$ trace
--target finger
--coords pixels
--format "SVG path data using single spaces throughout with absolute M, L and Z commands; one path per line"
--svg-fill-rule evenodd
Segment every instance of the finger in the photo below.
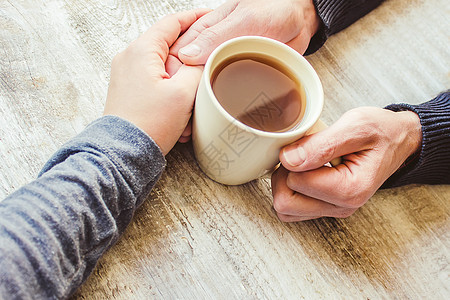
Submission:
M 179 51 L 180 49 L 185 47 L 193 41 L 206 29 L 222 21 L 226 16 L 217 11 L 213 11 L 203 16 L 203 17 L 198 20 L 178 39 L 174 44 L 170 50 L 172 54 L 178 57 Z
M 254 32 L 243 32 L 238 30 L 238 27 L 242 20 L 232 19 L 227 19 L 222 22 L 205 30 L 191 43 L 187 46 L 183 48 L 178 52 L 178 56 L 183 63 L 194 65 L 205 64 L 210 54 L 221 44 L 231 39 L 245 35 L 254 35 Z
M 365 124 L 361 117 L 357 115 L 359 112 L 348 112 L 334 124 L 324 130 L 309 136 L 303 138 L 283 148 L 280 152 L 280 161 L 288 170 L 297 172 L 310 170 L 318 168 L 322 166 L 336 158 L 360 151 L 371 149 L 373 146 L 377 132 L 376 127 Z
M 209 9 L 201 8 L 192 10 L 180 12 L 170 15 L 166 16 L 157 22 L 146 32 L 142 36 L 143 39 L 151 41 L 155 40 L 159 40 L 164 42 L 170 47 L 177 39 L 181 33 L 186 31 L 192 24 L 204 15 L 210 11 Z
M 182 132 L 182 136 L 186 137 L 190 137 L 192 133 L 192 119 L 190 119 L 183 133 Z
M 192 25 L 187 32 L 180 37 L 174 45 L 172 53 L 185 63 L 194 65 L 197 64 L 204 64 L 209 55 L 219 44 L 213 45 L 205 43 L 198 44 L 192 42 L 195 40 L 207 30 L 206 36 L 209 38 L 211 34 L 215 33 L 214 28 L 211 32 L 210 28 L 220 23 L 233 13 L 239 2 L 237 1 L 227 1 L 215 10 L 205 15 Z M 183 50 L 183 54 L 179 53 L 182 48 Z M 200 52 L 204 53 L 199 56 Z M 207 47 L 203 49 L 200 47 Z M 215 42 L 213 37 L 213 42 Z
M 179 59 L 185 63 L 190 64 L 204 64 L 212 51 L 225 41 L 238 37 L 246 35 L 263 35 L 264 31 L 258 26 L 251 26 L 245 23 L 246 16 L 241 12 L 233 11 L 229 16 L 217 24 L 202 31 L 195 40 L 185 47 L 179 50 L 178 55 Z M 247 28 L 243 25 L 248 25 Z
M 325 166 L 318 169 L 305 172 L 289 172 L 287 179 L 287 186 L 291 189 L 303 195 L 320 200 L 345 209 L 339 212 L 344 218 L 348 213 L 352 213 L 351 209 L 355 209 L 360 207 L 372 196 L 382 183 L 380 183 L 374 174 L 376 174 L 376 166 L 372 166 L 369 161 L 371 159 L 355 155 L 348 155 L 343 163 L 334 168 Z
M 180 49 L 186 46 L 196 39 L 204 30 L 213 26 L 220 22 L 228 16 L 234 9 L 235 5 L 231 6 L 231 1 L 226 3 L 220 7 L 215 10 L 211 11 L 200 18 L 181 36 L 177 40 L 171 48 L 170 53 L 177 57 Z
M 169 75 L 169 77 L 172 77 L 181 67 L 183 65 L 181 61 L 178 60 L 178 58 L 170 54 L 169 55 L 166 61 L 165 66 L 166 71 Z
M 275 175 L 275 180 L 273 180 L 273 205 L 278 214 L 283 215 L 302 217 L 307 219 L 321 217 L 321 216 L 338 217 L 346 217 L 350 212 L 348 208 L 339 207 L 333 204 L 322 201 L 306 195 L 301 194 L 290 188 L 287 183 L 290 175 L 288 171 L 283 168 L 276 171 L 280 173 Z
M 186 109 L 185 111 L 190 114 L 186 116 L 184 127 L 180 128 L 180 133 L 184 130 L 187 125 L 191 115 L 195 98 L 195 95 L 202 75 L 203 67 L 201 66 L 194 66 L 182 65 L 178 71 L 171 78 L 167 80 L 167 84 L 171 87 L 174 97 L 173 101 L 174 105 L 182 105 Z
M 192 125 L 192 118 L 191 118 L 188 123 L 181 136 L 179 140 L 180 143 L 184 143 L 188 142 L 191 138 Z
M 185 31 L 199 18 L 208 12 L 210 10 L 204 9 L 197 9 L 195 10 L 186 11 L 166 16 L 157 22 L 140 37 L 139 37 L 137 41 L 142 42 L 150 50 L 158 54 L 163 61 L 165 61 L 169 51 L 169 47 L 174 43 L 181 33 Z
M 191 138 L 189 137 L 191 136 L 187 137 L 181 136 L 178 141 L 180 143 L 185 143 L 189 142 Z
M 203 66 L 192 66 L 183 64 L 176 73 L 172 76 L 170 80 L 176 82 L 174 86 L 177 86 L 184 89 L 184 90 L 189 92 L 194 98 L 198 86 L 200 81 L 203 70 Z

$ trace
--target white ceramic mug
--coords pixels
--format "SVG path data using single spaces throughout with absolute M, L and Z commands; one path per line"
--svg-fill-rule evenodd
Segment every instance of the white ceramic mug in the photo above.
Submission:
M 319 77 L 313 68 L 305 58 L 287 45 L 269 38 L 254 36 L 245 36 L 232 39 L 222 44 L 212 52 L 206 63 L 197 93 L 194 111 L 192 136 L 195 154 L 200 167 L 210 178 L 220 183 L 231 185 L 242 184 L 258 178 L 272 171 L 279 162 L 279 154 L 282 147 L 295 141 L 307 134 L 319 120 L 324 101 L 323 90 Z M 271 57 L 284 65 L 303 86 L 306 96 L 306 110 L 303 117 L 293 129 L 285 132 L 266 132 L 248 126 L 232 117 L 219 103 L 212 90 L 211 79 L 213 72 L 223 61 L 232 56 L 247 53 L 255 53 Z

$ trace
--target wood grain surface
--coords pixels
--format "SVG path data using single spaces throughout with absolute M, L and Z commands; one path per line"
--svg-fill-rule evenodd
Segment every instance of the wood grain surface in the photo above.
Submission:
M 191 144 L 177 146 L 167 157 L 168 166 L 159 183 L 139 210 L 122 238 L 101 260 L 93 273 L 72 299 L 450 299 L 450 185 L 428 186 L 417 185 L 378 191 L 363 208 L 347 219 L 328 218 L 292 224 L 280 223 L 273 210 L 270 182 L 264 178 L 241 186 L 227 187 L 209 180 L 199 169 L 194 158 Z M 193 0 L 117 1 L 0 0 L 0 199 L 35 178 L 43 164 L 57 148 L 102 114 L 113 56 L 161 17 L 169 13 L 201 6 L 216 7 L 223 1 Z M 388 0 L 371 13 L 347 29 L 329 39 L 323 48 L 307 58 L 316 69 L 323 83 L 326 102 L 322 120 L 328 123 L 336 121 L 345 111 L 358 106 L 383 106 L 396 102 L 421 103 L 450 87 L 450 8 L 447 0 Z

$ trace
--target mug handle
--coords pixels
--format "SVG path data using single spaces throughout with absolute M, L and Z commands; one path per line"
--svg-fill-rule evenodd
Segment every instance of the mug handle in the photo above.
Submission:
M 319 119 L 311 128 L 307 131 L 306 136 L 319 132 L 327 128 L 328 126 L 323 121 Z M 341 157 L 337 157 L 330 161 L 330 164 L 334 167 L 342 163 L 342 159 Z

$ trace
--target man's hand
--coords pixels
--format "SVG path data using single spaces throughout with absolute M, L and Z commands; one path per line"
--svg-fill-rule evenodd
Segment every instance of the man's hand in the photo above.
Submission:
M 125 50 L 117 55 L 112 62 L 111 77 L 104 113 L 106 115 L 115 115 L 123 118 L 135 124 L 151 136 L 161 149 L 164 155 L 169 152 L 181 135 L 187 124 L 192 113 L 194 99 L 203 68 L 184 65 L 175 57 L 169 54 L 169 49 L 179 36 L 184 32 L 197 20 L 210 10 L 201 9 L 174 14 L 166 17 L 156 23 Z
M 388 178 L 412 155 L 419 149 L 422 137 L 420 119 L 414 112 L 394 112 L 379 108 L 364 107 L 351 110 L 345 114 L 334 124 L 323 131 L 301 139 L 294 143 L 285 147 L 280 154 L 281 167 L 272 175 L 272 191 L 274 199 L 274 207 L 280 220 L 288 222 L 294 222 L 318 218 L 323 216 L 340 218 L 350 216 L 369 199 L 384 182 Z M 335 167 L 329 167 L 324 164 L 339 156 L 343 156 L 343 163 Z
M 174 45 L 171 49 L 171 53 L 185 63 L 194 65 L 204 64 L 212 51 L 220 44 L 232 38 L 247 35 L 254 35 L 263 36 L 275 39 L 287 44 L 302 54 L 306 51 L 312 37 L 318 29 L 321 21 L 316 12 L 312 0 L 230 0 L 223 5 L 199 19 Z

